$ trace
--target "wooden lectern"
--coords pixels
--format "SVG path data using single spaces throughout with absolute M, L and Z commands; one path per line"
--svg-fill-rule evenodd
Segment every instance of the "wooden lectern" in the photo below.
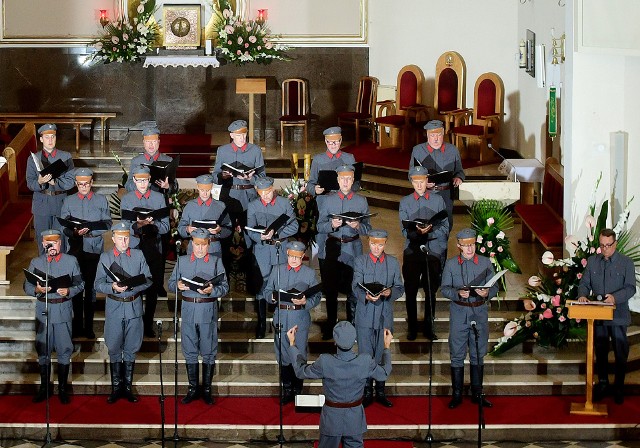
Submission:
M 601 302 L 589 303 L 580 303 L 576 301 L 568 301 L 567 306 L 569 311 L 568 316 L 573 319 L 587 319 L 587 339 L 586 362 L 586 403 L 572 403 L 570 413 L 584 415 L 594 415 L 607 416 L 608 413 L 606 404 L 594 404 L 592 400 L 593 396 L 593 379 L 594 349 L 594 320 L 612 320 L 615 305 L 605 305 Z
M 254 94 L 266 94 L 266 78 L 238 78 L 236 81 L 236 94 L 249 94 L 249 118 L 248 122 L 249 128 L 248 132 L 249 136 L 248 140 L 250 143 L 254 143 Z

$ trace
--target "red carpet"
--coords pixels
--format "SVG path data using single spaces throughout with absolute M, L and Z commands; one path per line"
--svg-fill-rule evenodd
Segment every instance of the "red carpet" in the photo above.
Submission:
M 357 146 L 354 144 L 343 148 L 343 151 L 348 152 L 354 155 L 356 161 L 365 163 L 366 164 L 406 170 L 408 170 L 411 154 L 411 150 L 402 151 L 397 148 L 386 149 L 380 150 L 376 149 L 376 144 L 372 142 L 366 142 Z M 476 160 L 462 159 L 463 168 L 466 169 L 486 164 Z
M 414 446 L 412 442 L 403 442 L 383 440 L 364 440 L 364 447 L 367 448 L 413 448 Z M 314 448 L 317 448 L 319 443 L 317 440 L 314 444 Z M 342 444 L 339 445 L 342 447 Z
M 180 165 L 177 171 L 177 177 L 184 178 L 193 178 L 199 175 L 209 173 L 213 163 L 211 156 L 215 154 L 218 146 L 211 144 L 211 135 L 207 134 L 162 134 L 160 137 L 160 146 L 159 151 L 173 157 L 180 154 Z
M 578 416 L 569 413 L 570 403 L 584 401 L 584 396 L 506 396 L 502 397 L 489 397 L 494 404 L 493 409 L 485 409 L 486 425 L 525 425 L 626 424 L 637 424 L 640 413 L 640 396 L 626 397 L 623 405 L 615 405 L 610 398 L 604 401 L 609 407 L 609 417 Z M 81 395 L 72 397 L 71 405 L 62 406 L 55 395 L 51 401 L 52 423 L 97 425 L 106 424 L 160 424 L 158 397 L 140 396 L 139 404 L 131 404 L 123 400 L 109 406 L 104 395 Z M 214 407 L 208 407 L 201 401 L 179 406 L 179 424 L 184 425 L 226 424 L 243 425 L 278 425 L 278 404 L 276 397 L 223 397 L 218 399 Z M 369 426 L 400 425 L 412 426 L 427 424 L 427 397 L 392 397 L 395 407 L 388 409 L 376 404 L 366 409 L 367 421 Z M 45 403 L 32 404 L 30 395 L 6 395 L 0 398 L 0 423 L 22 424 L 27 423 L 45 423 Z M 433 399 L 432 425 L 473 425 L 477 423 L 477 409 L 467 398 L 462 405 L 453 411 L 447 408 L 449 397 L 440 396 Z M 292 405 L 284 407 L 284 425 L 318 425 L 320 414 L 296 413 Z M 168 397 L 165 402 L 166 421 L 173 421 L 173 397 Z

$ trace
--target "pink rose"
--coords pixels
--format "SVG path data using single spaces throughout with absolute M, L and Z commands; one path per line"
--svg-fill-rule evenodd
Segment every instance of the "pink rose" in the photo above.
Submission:
M 560 288 L 559 287 L 556 291 L 557 294 L 562 294 L 562 289 Z
M 480 235 L 478 235 L 476 241 L 481 244 L 483 241 L 483 237 Z
M 552 311 L 550 309 L 546 309 L 542 314 L 544 317 L 544 318 L 548 319 L 552 317 L 553 315 Z
M 485 253 L 486 251 L 487 250 L 483 247 L 481 247 L 480 250 L 481 253 Z
M 250 47 L 249 46 L 249 43 L 245 43 L 244 46 L 246 48 Z
M 592 247 L 589 250 L 589 251 L 591 254 L 596 253 L 596 249 Z M 600 249 L 598 247 L 597 252 L 598 253 L 600 253 Z
M 224 18 L 230 18 L 232 15 L 232 11 L 228 9 L 224 9 L 222 13 Z
M 232 45 L 232 41 L 230 40 L 228 40 L 227 43 L 228 45 Z
M 503 248 L 502 246 L 498 246 L 497 251 L 501 253 L 502 253 L 504 249 Z
M 552 306 L 559 306 L 560 302 L 560 296 L 558 295 L 556 295 L 552 297 L 551 302 Z
M 273 46 L 274 45 L 270 42 L 265 42 L 265 48 L 267 49 L 271 49 Z
M 244 42 L 242 37 L 238 37 L 237 41 L 238 45 L 244 44 L 242 43 Z
M 579 319 L 575 319 L 576 321 L 576 323 L 580 323 L 581 321 L 581 319 L 577 318 Z
M 487 219 L 487 223 L 489 226 L 493 225 L 495 221 L 493 217 L 491 217 Z
M 518 325 L 516 322 L 511 322 L 507 323 L 504 329 L 504 336 L 508 337 L 509 338 L 513 336 L 516 333 Z
M 584 257 L 582 260 L 581 258 L 581 264 L 584 269 L 587 265 L 587 261 Z
M 256 43 L 257 39 L 255 36 L 251 35 L 252 36 L 248 36 L 250 37 L 248 38 L 251 43 Z
M 530 311 L 531 311 L 535 310 L 536 306 L 535 302 L 534 301 L 529 299 L 526 299 L 522 302 L 524 302 L 524 306 L 525 310 Z
M 578 280 L 579 280 L 581 279 L 583 275 L 582 273 L 579 273 L 576 275 Z
M 242 53 L 242 51 L 241 50 L 237 50 L 236 54 L 239 55 L 243 54 Z
M 550 265 L 552 264 L 554 260 L 554 255 L 549 251 L 547 251 L 543 253 L 541 262 L 546 265 Z
M 228 34 L 233 34 L 235 30 L 233 26 L 231 25 L 227 25 L 224 27 L 224 31 Z
M 505 238 L 505 233 L 502 231 L 501 231 L 496 235 L 496 239 L 501 240 Z
M 257 46 L 257 50 L 261 50 L 263 48 L 261 46 Z
M 490 248 L 494 247 L 493 246 L 493 242 L 489 241 L 487 243 L 487 247 Z
M 539 314 L 538 317 L 539 320 L 543 320 L 544 318 L 543 314 Z
M 540 306 L 541 309 L 546 309 L 547 306 L 546 303 L 541 303 Z
M 495 254 L 496 256 L 495 252 L 490 252 L 490 258 L 495 258 Z
M 560 315 L 558 318 L 559 321 L 561 322 L 565 322 L 566 320 L 565 316 L 564 315 Z
M 119 38 L 116 36 L 112 36 L 112 38 L 111 39 L 114 44 L 118 44 L 119 42 Z
M 557 314 L 561 314 L 562 313 L 562 309 L 563 308 L 560 307 L 556 308 L 556 312 Z
M 529 286 L 534 287 L 534 288 L 537 287 L 541 286 L 542 282 L 540 278 L 537 276 L 531 276 L 528 281 Z

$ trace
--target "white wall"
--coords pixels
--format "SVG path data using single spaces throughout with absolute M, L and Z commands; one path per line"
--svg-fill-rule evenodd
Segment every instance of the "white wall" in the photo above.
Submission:
M 416 64 L 422 69 L 428 82 L 424 103 L 433 105 L 435 65 L 439 56 L 450 49 L 459 52 L 465 60 L 467 69 L 466 97 L 468 107 L 473 106 L 473 87 L 478 76 L 486 72 L 495 72 L 502 78 L 505 88 L 505 125 L 500 146 L 517 149 L 517 124 L 519 120 L 519 106 L 510 101 L 518 92 L 518 68 L 515 58 L 519 42 L 517 31 L 517 1 L 493 0 L 369 0 L 369 24 L 370 74 L 379 78 L 381 84 L 395 85 L 398 70 L 406 64 Z

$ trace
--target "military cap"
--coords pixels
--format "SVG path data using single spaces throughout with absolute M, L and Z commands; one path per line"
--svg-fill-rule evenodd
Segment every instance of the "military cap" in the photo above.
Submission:
M 304 243 L 300 241 L 292 241 L 287 244 L 287 254 L 291 253 L 293 255 L 301 256 L 305 253 L 306 247 Z
M 326 140 L 334 141 L 339 140 L 342 138 L 341 133 L 342 132 L 341 128 L 337 126 L 333 126 L 328 128 L 323 131 L 323 134 Z
M 199 185 L 212 185 L 214 182 L 213 176 L 210 174 L 204 174 L 196 177 L 196 183 Z
M 388 237 L 388 232 L 384 230 L 378 229 L 372 229 L 368 234 L 369 240 L 373 242 L 385 242 Z
M 474 243 L 476 239 L 476 231 L 470 228 L 464 228 L 456 234 L 456 238 L 460 241 L 466 242 L 468 240 L 472 240 Z
M 340 321 L 334 326 L 333 333 L 333 337 L 336 344 L 339 348 L 343 350 L 347 350 L 351 349 L 354 345 L 356 340 L 356 331 L 354 327 L 350 322 L 344 321 Z
M 53 229 L 49 229 L 41 232 L 41 235 L 44 241 L 56 241 L 61 239 L 61 233 L 59 230 Z
M 112 225 L 111 230 L 113 234 L 120 234 L 129 235 L 130 233 L 130 226 L 128 225 L 124 222 L 121 221 Z
M 260 177 L 255 180 L 255 188 L 258 190 L 267 190 L 273 187 L 274 179 L 270 177 Z
M 196 242 L 202 243 L 203 242 L 208 242 L 210 239 L 210 234 L 207 230 L 200 228 L 195 228 L 190 234 L 193 241 Z
M 157 140 L 159 139 L 160 131 L 157 127 L 147 127 L 143 129 L 143 139 L 146 140 Z
M 246 133 L 248 129 L 247 126 L 248 126 L 246 121 L 244 120 L 234 120 L 228 127 L 228 131 L 231 133 Z
M 143 165 L 139 165 L 137 166 L 132 168 L 131 171 L 131 175 L 135 178 L 150 178 L 150 172 L 149 168 Z
M 444 129 L 444 125 L 442 121 L 438 120 L 431 120 L 424 125 L 424 129 L 428 132 L 430 131 L 434 131 L 440 129 Z
M 334 170 L 338 173 L 354 173 L 355 171 L 355 169 L 353 165 L 340 165 Z
M 78 180 L 83 181 L 90 181 L 93 175 L 93 171 L 91 169 L 82 167 L 84 168 L 77 168 L 74 173 L 74 177 Z
M 55 124 L 53 124 L 47 123 L 49 124 L 44 124 L 38 128 L 38 134 L 42 135 L 45 134 L 54 134 L 57 132 L 57 128 Z
M 414 166 L 410 168 L 408 176 L 410 180 L 414 178 L 427 178 L 428 176 L 428 172 L 427 168 L 417 165 L 419 166 Z

